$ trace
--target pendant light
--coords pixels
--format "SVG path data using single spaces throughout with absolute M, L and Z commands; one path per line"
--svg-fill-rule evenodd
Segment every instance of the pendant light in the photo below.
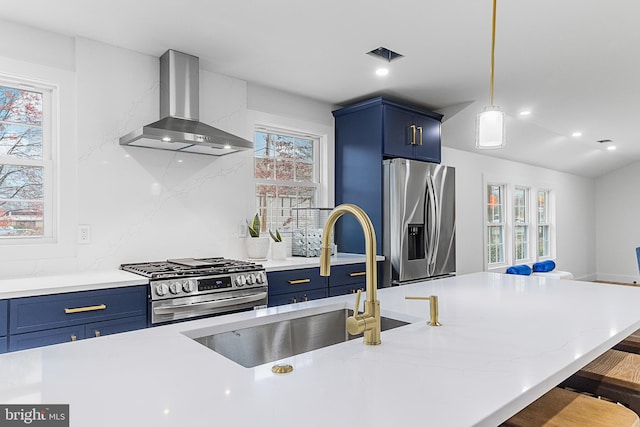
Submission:
M 497 0 L 493 0 L 492 34 L 491 47 L 490 84 L 490 105 L 484 108 L 482 112 L 477 115 L 476 122 L 476 148 L 481 149 L 492 149 L 503 148 L 505 144 L 504 114 L 497 106 L 493 105 L 494 91 L 494 68 L 495 44 L 496 22 L 496 6 Z

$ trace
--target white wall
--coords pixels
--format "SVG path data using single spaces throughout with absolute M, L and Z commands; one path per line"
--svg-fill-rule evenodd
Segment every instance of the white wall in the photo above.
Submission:
M 64 130 L 72 136 L 61 142 L 72 146 L 77 172 L 63 184 L 68 186 L 76 224 L 91 225 L 91 244 L 74 246 L 73 251 L 21 258 L 9 255 L 0 258 L 2 278 L 116 268 L 122 263 L 165 259 L 172 257 L 209 256 L 243 257 L 244 249 L 240 236 L 241 224 L 254 212 L 252 152 L 245 152 L 219 158 L 119 146 L 117 138 L 135 128 L 158 119 L 158 58 L 84 39 L 74 39 L 12 24 L 0 25 L 0 35 L 13 43 L 0 46 L 0 59 L 17 62 L 28 68 L 43 65 L 69 74 L 77 92 L 77 113 L 72 112 L 78 124 Z M 579 278 L 593 278 L 595 273 L 595 215 L 594 182 L 588 179 L 443 147 L 443 163 L 457 167 L 458 270 L 460 274 L 483 270 L 482 182 L 484 173 L 518 177 L 549 184 L 557 193 L 557 268 L 570 271 Z M 333 155 L 333 123 L 330 105 L 257 86 L 226 76 L 200 71 L 201 120 L 251 140 L 255 123 L 289 128 L 324 135 L 321 162 L 331 167 Z M 333 205 L 333 169 L 328 167 L 324 203 Z M 75 242 L 76 235 L 65 236 Z M 20 32 L 20 38 L 10 36 Z
M 62 187 L 70 186 L 75 225 L 64 233 L 75 245 L 69 253 L 52 252 L 45 255 L 28 257 L 2 256 L 1 278 L 42 275 L 118 268 L 121 263 L 160 260 L 176 257 L 223 256 L 233 258 L 245 257 L 243 220 L 254 214 L 253 153 L 249 151 L 218 157 L 119 146 L 119 137 L 136 128 L 159 119 L 159 62 L 157 58 L 85 39 L 66 39 L 59 35 L 41 47 L 38 41 L 47 40 L 46 33 L 26 28 L 17 28 L 24 35 L 17 41 L 30 56 L 18 59 L 27 69 L 42 63 L 53 69 L 61 69 L 74 76 L 77 93 L 77 124 L 71 132 L 78 145 L 64 154 L 77 166 L 77 172 L 63 180 Z M 266 97 L 259 88 L 252 88 L 258 111 L 249 109 L 247 83 L 241 80 L 200 70 L 200 120 L 252 141 L 255 122 L 310 131 L 322 135 L 325 144 L 333 145 L 333 129 L 327 122 L 331 109 L 330 105 L 272 92 Z M 75 244 L 78 224 L 91 225 L 91 244 Z M 15 45 L 12 51 L 0 50 L 0 63 L 13 60 L 2 55 L 14 55 Z M 65 64 L 52 60 L 51 50 L 59 50 Z M 296 104 L 297 98 L 297 106 L 287 111 L 282 111 L 283 99 Z M 324 156 L 333 149 L 325 146 Z M 61 145 L 73 142 L 62 138 Z M 273 99 L 273 112 L 267 103 Z
M 596 184 L 596 252 L 598 279 L 630 283 L 635 282 L 640 283 L 640 274 L 635 252 L 635 248 L 640 246 L 640 192 L 637 187 L 640 182 L 640 161 L 599 178 Z
M 442 147 L 442 164 L 456 167 L 457 255 L 457 270 L 459 275 L 484 270 L 483 211 L 485 204 L 483 198 L 483 186 L 484 176 L 488 174 L 493 177 L 505 177 L 515 183 L 528 183 L 552 189 L 556 196 L 556 222 L 557 226 L 556 259 L 558 269 L 572 272 L 577 279 L 590 280 L 595 279 L 595 247 L 594 180 L 546 169 L 468 152 Z

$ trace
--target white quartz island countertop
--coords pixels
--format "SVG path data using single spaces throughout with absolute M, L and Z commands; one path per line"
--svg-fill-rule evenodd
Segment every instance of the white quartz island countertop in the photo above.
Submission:
M 477 273 L 381 290 L 377 293 L 383 315 L 413 322 L 408 325 L 381 333 L 382 345 L 368 347 L 359 339 L 284 359 L 295 367 L 291 374 L 278 375 L 271 373 L 272 362 L 253 368 L 245 368 L 187 337 L 236 329 L 282 318 L 353 306 L 354 296 L 345 296 L 182 323 L 0 355 L 0 403 L 69 404 L 71 427 L 151 426 L 377 426 L 496 426 L 640 327 L 640 288 L 490 273 Z M 441 328 L 427 326 L 428 301 L 407 301 L 404 296 L 439 295 Z

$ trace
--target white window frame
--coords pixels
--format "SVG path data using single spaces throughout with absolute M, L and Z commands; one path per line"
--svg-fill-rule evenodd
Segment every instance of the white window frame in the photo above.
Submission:
M 483 255 L 485 271 L 503 272 L 506 267 L 519 264 L 529 264 L 548 259 L 555 259 L 556 238 L 555 233 L 555 193 L 549 185 L 538 185 L 522 180 L 489 177 L 485 176 L 483 180 L 483 193 L 482 206 L 484 230 L 484 251 Z M 503 199 L 504 219 L 505 223 L 503 236 L 504 240 L 504 250 L 505 258 L 503 263 L 489 263 L 489 228 L 492 224 L 488 223 L 488 189 L 490 185 L 502 186 L 504 190 Z M 516 261 L 515 231 L 515 221 L 514 198 L 516 188 L 524 188 L 528 190 L 528 208 L 526 225 L 528 226 L 528 258 Z M 537 208 L 537 195 L 539 190 L 547 192 L 547 218 L 549 229 L 549 256 L 538 256 L 537 246 L 538 242 L 538 227 L 537 214 L 533 217 L 533 207 Z
M 57 151 L 58 144 L 56 126 L 57 111 L 55 107 L 58 103 L 57 98 L 57 88 L 53 85 L 40 82 L 29 79 L 12 76 L 0 75 L 0 86 L 41 93 L 43 114 L 42 123 L 42 159 L 24 159 L 7 156 L 0 156 L 0 163 L 8 165 L 43 167 L 43 191 L 44 197 L 43 234 L 39 236 L 26 236 L 4 237 L 0 238 L 0 246 L 40 244 L 56 242 L 57 236 L 58 210 L 54 194 L 58 184 L 58 177 L 55 171 L 54 157 Z
M 263 132 L 301 138 L 310 139 L 314 141 L 313 152 L 314 163 L 313 174 L 313 183 L 308 183 L 297 181 L 289 181 L 260 179 L 254 178 L 254 193 L 255 191 L 255 186 L 260 184 L 269 185 L 278 185 L 315 188 L 315 207 L 322 207 L 322 203 L 326 198 L 323 193 L 323 165 L 321 147 L 324 137 L 315 133 L 262 124 L 256 124 L 254 127 L 254 137 L 256 132 Z M 263 207 L 255 205 L 256 212 Z M 283 231 L 283 227 L 277 230 Z
M 510 187 L 510 194 L 511 208 L 513 211 L 511 228 L 512 226 L 512 259 L 514 264 L 528 263 L 532 261 L 531 214 L 531 190 L 529 187 L 520 185 L 515 185 Z M 525 203 L 524 208 L 524 221 L 520 222 L 516 220 L 515 204 L 516 196 L 516 192 L 519 190 L 524 191 L 525 195 L 524 199 Z M 526 250 L 526 256 L 520 259 L 517 258 L 518 244 L 516 241 L 517 236 L 516 229 L 519 226 L 525 227 L 526 231 L 525 235 L 526 241 L 524 247 Z
M 484 210 L 486 216 L 484 221 L 485 225 L 485 256 L 486 260 L 485 264 L 489 265 L 490 261 L 489 252 L 489 246 L 490 236 L 489 229 L 493 227 L 500 227 L 502 230 L 502 253 L 504 258 L 502 262 L 492 263 L 490 265 L 495 266 L 499 266 L 503 265 L 506 259 L 509 248 L 507 236 L 507 213 L 505 201 L 506 193 L 506 187 L 504 184 L 496 183 L 488 183 L 485 185 Z M 501 188 L 501 204 L 500 206 L 502 222 L 497 223 L 489 222 L 488 213 L 488 201 L 489 197 L 488 188 L 489 185 L 497 186 Z
M 0 242 L 0 259 L 10 274 L 20 274 L 30 268 L 37 269 L 50 260 L 71 259 L 77 255 L 78 249 L 78 151 L 77 136 L 78 128 L 77 87 L 76 72 L 67 69 L 50 67 L 0 56 L 0 76 L 2 80 L 17 83 L 29 82 L 27 85 L 51 89 L 51 104 L 53 108 L 51 119 L 51 132 L 52 142 L 50 156 L 52 162 L 51 175 L 45 191 L 51 195 L 51 237 L 30 239 L 13 239 Z

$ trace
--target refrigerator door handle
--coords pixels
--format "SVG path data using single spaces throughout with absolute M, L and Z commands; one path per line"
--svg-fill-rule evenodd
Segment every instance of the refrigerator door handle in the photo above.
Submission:
M 424 221 L 427 223 L 428 237 L 426 241 L 427 246 L 426 250 L 427 256 L 427 271 L 429 276 L 433 275 L 435 268 L 436 257 L 438 249 L 437 247 L 439 239 L 439 228 L 440 220 L 439 218 L 440 210 L 438 206 L 438 201 L 435 195 L 435 190 L 433 181 L 431 176 L 427 176 L 427 194 L 426 201 L 428 209 L 425 209 L 425 213 L 427 217 Z

